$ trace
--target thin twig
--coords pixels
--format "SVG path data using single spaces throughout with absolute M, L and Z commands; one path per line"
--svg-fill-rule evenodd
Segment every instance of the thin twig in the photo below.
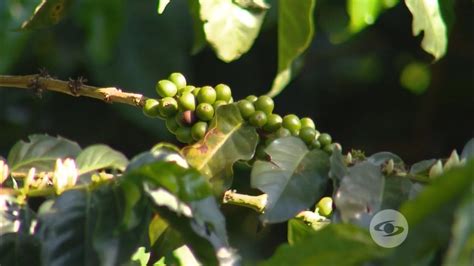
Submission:
M 247 207 L 252 209 L 260 213 L 263 213 L 265 209 L 267 202 L 267 194 L 263 194 L 258 196 L 253 196 L 242 194 L 237 193 L 233 190 L 229 190 L 225 192 L 223 199 L 223 203 L 225 204 L 229 204 Z
M 98 99 L 110 103 L 121 103 L 135 106 L 142 107 L 147 97 L 140 94 L 134 93 L 122 92 L 121 89 L 114 87 L 96 87 L 82 84 L 82 78 L 75 81 L 65 81 L 52 78 L 46 75 L 40 75 L 28 75 L 18 76 L 0 75 L 0 87 L 7 87 L 28 89 L 32 89 L 38 92 L 45 90 L 53 91 L 67 94 L 73 96 L 83 96 Z

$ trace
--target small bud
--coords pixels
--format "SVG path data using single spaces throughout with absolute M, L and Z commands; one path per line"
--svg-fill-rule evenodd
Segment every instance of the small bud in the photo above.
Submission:
M 0 160 L 0 184 L 1 184 L 8 178 L 9 174 L 9 168 L 7 164 L 2 160 Z
M 342 152 L 342 147 L 340 143 L 334 143 L 334 148 Z
M 452 167 L 459 166 L 460 164 L 459 156 L 458 155 L 456 151 L 457 150 L 453 150 L 453 151 L 447 161 L 445 162 L 444 167 L 444 171 L 451 169 Z
M 352 154 L 349 152 L 348 152 L 344 159 L 345 159 L 345 163 L 348 165 L 352 164 L 352 159 L 353 161 Z
M 32 186 L 34 186 L 35 181 L 36 169 L 34 167 L 29 170 L 27 175 L 25 179 L 24 186 L 24 187 L 27 193 L 29 189 Z
M 394 167 L 394 163 L 393 159 L 389 159 L 384 167 L 385 173 L 389 175 L 393 173 Z
M 443 172 L 443 168 L 441 160 L 438 160 L 430 169 L 429 173 L 429 177 L 431 178 L 435 178 L 437 176 L 441 175 Z
M 61 159 L 57 159 L 54 173 L 53 174 L 53 184 L 57 194 L 61 194 L 65 190 L 75 185 L 77 181 L 78 173 L 74 160 L 70 159 L 65 159 L 63 162 Z

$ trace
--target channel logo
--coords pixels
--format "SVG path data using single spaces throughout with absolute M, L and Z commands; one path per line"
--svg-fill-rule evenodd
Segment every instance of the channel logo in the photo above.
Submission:
M 372 238 L 374 242 L 383 247 L 388 248 L 393 248 L 399 246 L 406 238 L 408 234 L 408 224 L 406 219 L 400 212 L 390 209 L 386 209 L 388 210 L 383 210 L 376 213 L 371 220 L 370 225 L 370 233 Z

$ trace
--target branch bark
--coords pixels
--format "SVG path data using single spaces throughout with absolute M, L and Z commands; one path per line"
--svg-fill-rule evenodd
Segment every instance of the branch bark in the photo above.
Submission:
M 116 87 L 96 87 L 82 84 L 82 79 L 65 81 L 52 78 L 47 75 L 36 74 L 34 75 L 13 76 L 5 75 L 0 75 L 0 87 L 4 87 L 19 88 L 35 90 L 40 93 L 44 90 L 54 91 L 77 97 L 82 96 L 102 100 L 108 103 L 120 103 L 140 107 L 142 107 L 148 98 L 140 94 L 134 93 L 122 92 L 122 90 Z

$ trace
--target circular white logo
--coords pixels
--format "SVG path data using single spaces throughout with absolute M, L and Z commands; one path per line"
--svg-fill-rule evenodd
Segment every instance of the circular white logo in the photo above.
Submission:
M 375 243 L 383 247 L 387 248 L 391 248 L 399 246 L 406 238 L 408 233 L 408 224 L 406 219 L 400 212 L 390 209 L 386 209 L 388 210 L 383 210 L 376 213 L 371 220 L 370 225 L 370 232 L 371 236 Z

